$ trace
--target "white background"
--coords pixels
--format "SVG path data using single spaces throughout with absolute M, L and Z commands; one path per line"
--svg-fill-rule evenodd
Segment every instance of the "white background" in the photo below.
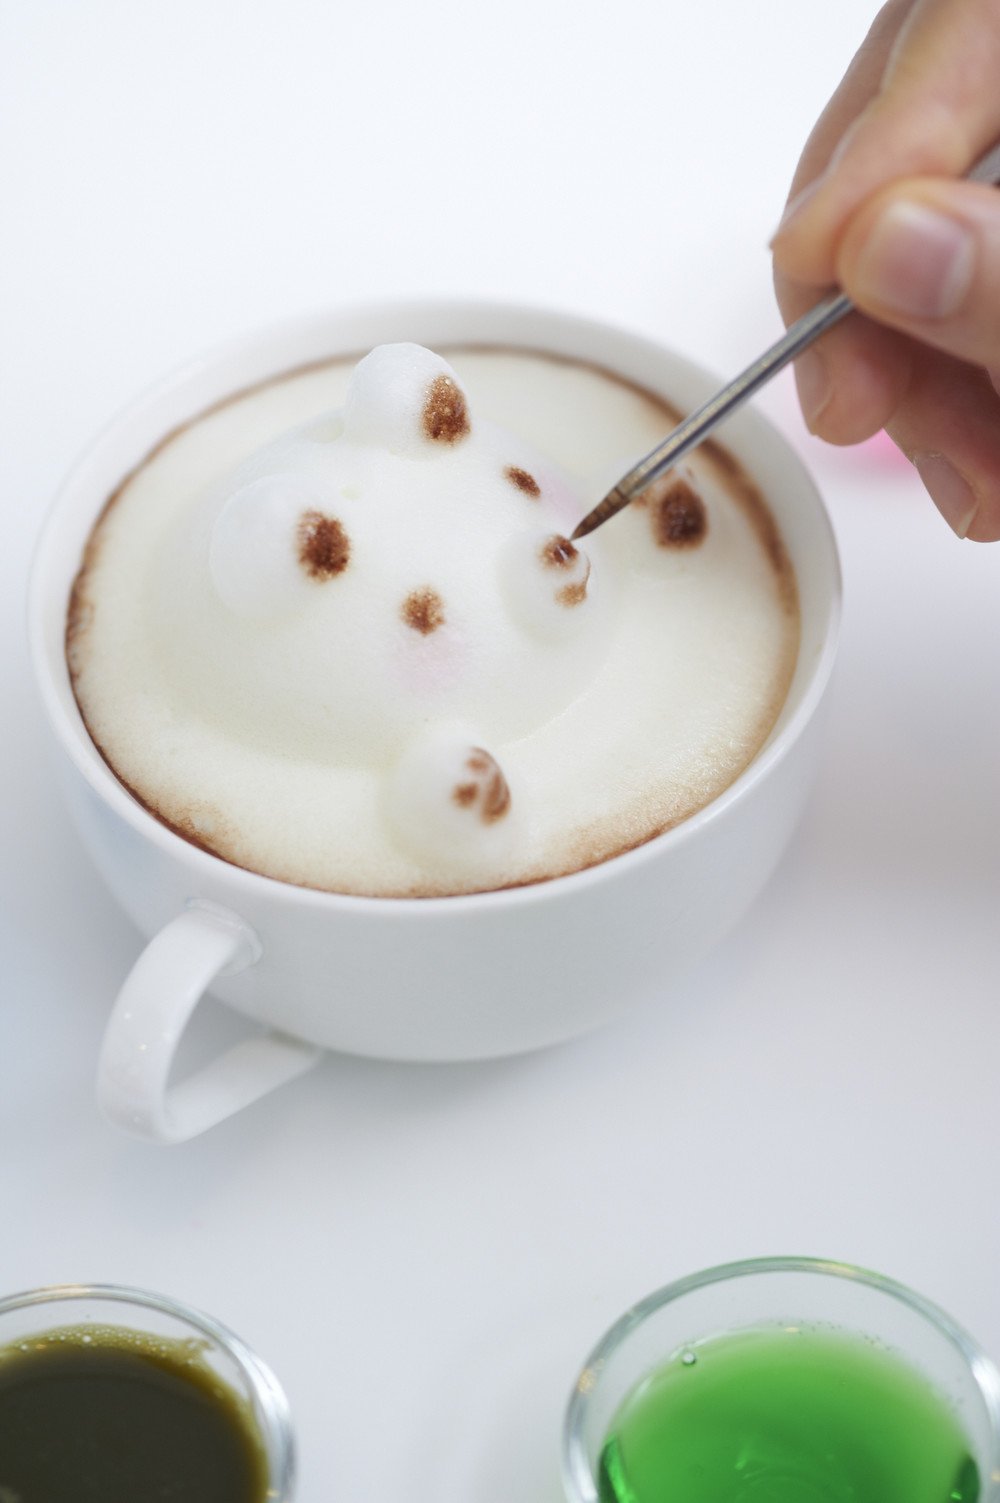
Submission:
M 354 1497 L 368 1503 L 557 1503 L 557 1428 L 577 1362 L 623 1306 L 671 1278 L 723 1259 L 777 1252 L 809 1252 L 873 1265 L 938 1299 L 1000 1357 L 1000 1225 L 998 1221 L 1000 551 L 954 540 L 906 469 L 878 446 L 836 454 L 805 436 L 785 379 L 762 400 L 814 469 L 834 516 L 846 573 L 846 626 L 820 783 L 790 853 L 753 913 L 677 995 L 649 998 L 615 1028 L 545 1055 L 470 1067 L 404 1067 L 340 1058 L 190 1146 L 160 1151 L 120 1137 L 97 1117 L 92 1084 L 103 1019 L 141 941 L 102 888 L 53 794 L 25 653 L 22 598 L 30 553 L 49 496 L 81 446 L 136 391 L 193 353 L 277 317 L 382 294 L 457 293 L 529 300 L 600 316 L 658 337 L 725 375 L 747 363 L 779 330 L 765 248 L 803 139 L 871 19 L 872 3 L 493 0 L 435 3 L 0 0 L 2 481 L 0 523 L 2 882 L 0 1284 L 7 1290 L 60 1280 L 124 1281 L 161 1289 L 208 1309 L 240 1331 L 274 1366 L 291 1396 L 300 1443 L 302 1503 Z M 202 1048 L 229 1034 L 222 1008 L 206 1003 L 196 1025 Z

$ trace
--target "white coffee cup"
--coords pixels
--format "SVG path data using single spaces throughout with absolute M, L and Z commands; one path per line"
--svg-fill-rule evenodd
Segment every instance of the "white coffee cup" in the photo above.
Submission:
M 88 736 L 74 700 L 63 652 L 67 602 L 88 534 L 111 492 L 166 434 L 237 390 L 299 366 L 399 339 L 440 347 L 469 344 L 523 347 L 597 363 L 690 411 L 721 383 L 649 340 L 580 317 L 487 303 L 419 302 L 358 307 L 287 324 L 229 346 L 166 380 L 116 419 L 77 465 L 52 506 L 37 549 L 30 590 L 30 643 L 41 696 L 61 754 L 58 762 L 70 809 L 99 868 L 122 905 L 150 940 L 118 994 L 103 1045 L 97 1093 L 106 1116 L 128 1131 L 162 1143 L 190 1138 L 311 1066 L 326 1048 L 394 1060 L 452 1061 L 501 1056 L 556 1043 L 606 1022 L 654 987 L 664 993 L 742 914 L 774 868 L 800 812 L 814 770 L 819 735 L 816 715 L 831 673 L 839 618 L 840 576 L 832 529 L 817 490 L 788 443 L 755 411 L 738 413 L 722 436 L 768 497 L 796 572 L 801 598 L 802 648 L 787 700 L 764 749 L 724 793 L 692 818 L 638 848 L 581 872 L 522 888 L 447 898 L 403 899 L 344 896 L 295 887 L 235 867 L 185 841 L 147 812 L 114 777 Z M 267 1028 L 180 1083 L 169 1083 L 172 1061 L 189 1017 L 207 990 Z

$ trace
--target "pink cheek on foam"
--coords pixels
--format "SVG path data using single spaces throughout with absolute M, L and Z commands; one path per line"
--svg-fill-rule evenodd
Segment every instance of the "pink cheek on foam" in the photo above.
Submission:
M 568 533 L 580 518 L 581 512 L 581 497 L 557 475 L 539 468 L 537 476 L 541 489 L 541 494 L 548 516 L 565 525 L 552 529 Z
M 425 634 L 403 627 L 394 640 L 392 654 L 392 673 L 400 691 L 409 697 L 426 700 L 432 705 L 468 681 L 471 656 L 466 639 L 446 620 L 432 632 Z

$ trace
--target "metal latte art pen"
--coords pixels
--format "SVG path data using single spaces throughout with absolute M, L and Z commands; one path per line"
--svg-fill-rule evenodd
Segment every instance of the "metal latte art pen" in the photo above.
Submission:
M 774 345 L 687 418 L 657 447 L 628 472 L 581 521 L 571 535 L 574 542 L 595 530 L 627 505 L 709 435 L 715 427 L 737 409 L 814 341 L 852 311 L 854 305 L 845 293 L 833 293 L 796 321 Z M 1000 146 L 998 142 L 966 175 L 966 180 L 989 184 L 1000 184 Z

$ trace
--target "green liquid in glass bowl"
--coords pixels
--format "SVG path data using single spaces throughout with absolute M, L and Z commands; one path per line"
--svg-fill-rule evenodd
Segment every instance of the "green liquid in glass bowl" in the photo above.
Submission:
M 600 1503 L 977 1503 L 981 1494 L 980 1475 L 959 1420 L 946 1401 L 913 1367 L 876 1343 L 834 1330 L 805 1327 L 761 1327 L 713 1337 L 682 1351 L 633 1389 L 614 1416 L 600 1456 L 598 1479 Z

